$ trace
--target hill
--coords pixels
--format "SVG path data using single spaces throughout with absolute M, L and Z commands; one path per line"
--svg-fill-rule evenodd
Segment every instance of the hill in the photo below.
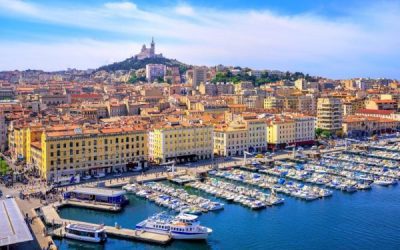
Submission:
M 143 68 L 145 68 L 147 64 L 163 64 L 167 66 L 175 66 L 179 67 L 181 73 L 185 72 L 190 65 L 185 64 L 176 60 L 177 59 L 170 59 L 162 57 L 158 58 L 147 58 L 140 60 L 134 57 L 133 57 L 123 60 L 125 61 L 117 62 L 108 65 L 102 66 L 95 71 L 97 71 L 104 70 L 108 72 L 110 72 L 120 70 L 137 70 Z

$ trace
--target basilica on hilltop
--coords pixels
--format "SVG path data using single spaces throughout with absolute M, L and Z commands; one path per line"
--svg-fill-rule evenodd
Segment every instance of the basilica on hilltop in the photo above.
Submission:
M 155 43 L 153 37 L 150 46 L 150 48 L 147 48 L 145 44 L 143 44 L 142 48 L 140 52 L 141 53 L 136 54 L 135 57 L 140 60 L 147 58 L 159 58 L 163 57 L 162 54 L 155 54 Z

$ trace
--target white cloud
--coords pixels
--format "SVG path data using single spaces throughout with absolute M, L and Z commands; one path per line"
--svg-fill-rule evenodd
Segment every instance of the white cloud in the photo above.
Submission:
M 135 37 L 150 37 L 155 35 L 158 51 L 169 57 L 176 58 L 188 63 L 203 64 L 226 64 L 285 70 L 295 70 L 335 77 L 345 77 L 361 75 L 368 76 L 400 76 L 399 68 L 400 42 L 397 37 L 400 32 L 399 4 L 373 6 L 369 8 L 355 10 L 354 14 L 342 19 L 329 19 L 310 14 L 284 16 L 266 10 L 242 11 L 233 11 L 208 9 L 186 5 L 181 5 L 171 8 L 156 8 L 151 10 L 142 10 L 131 2 L 109 2 L 102 6 L 87 7 L 76 10 L 24 3 L 23 7 L 6 7 L 7 0 L 0 0 L 0 12 L 7 9 L 10 15 L 17 14 L 35 18 L 41 21 L 108 32 L 127 37 L 125 41 L 95 42 L 94 40 L 78 42 L 73 38 L 66 39 L 67 43 L 37 44 L 0 42 L 0 51 L 3 57 L 0 63 L 0 69 L 21 68 L 36 68 L 59 69 L 65 66 L 72 67 L 75 62 L 77 68 L 95 67 L 106 63 L 108 58 L 123 59 L 140 50 L 140 44 L 147 41 L 138 41 Z M 44 58 L 40 61 L 24 60 L 38 57 Z
M 2 8 L 6 10 L 20 13 L 25 14 L 34 14 L 38 12 L 38 11 L 35 6 L 29 3 L 19 0 L 0 0 L 0 8 Z
M 136 4 L 135 4 L 131 2 L 107 2 L 109 3 L 105 3 L 104 6 L 109 9 L 114 10 L 127 11 L 136 10 L 137 8 Z
M 192 16 L 194 15 L 194 11 L 192 7 L 187 5 L 180 5 L 175 7 L 175 12 L 180 15 L 187 16 Z

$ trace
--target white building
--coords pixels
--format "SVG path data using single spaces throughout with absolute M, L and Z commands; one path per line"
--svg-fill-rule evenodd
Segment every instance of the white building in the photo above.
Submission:
M 342 128 L 342 120 L 343 112 L 342 103 L 341 99 L 335 98 L 319 98 L 317 104 L 317 128 L 330 131 L 340 131 Z
M 147 64 L 146 67 L 146 77 L 148 81 L 148 82 L 152 82 L 158 79 L 159 78 L 164 78 L 166 71 L 166 66 L 162 64 Z

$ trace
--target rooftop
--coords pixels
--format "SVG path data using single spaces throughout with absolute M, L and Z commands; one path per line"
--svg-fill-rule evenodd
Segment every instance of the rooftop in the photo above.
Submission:
M 33 238 L 17 205 L 15 199 L 6 199 L 4 200 L 0 200 L 0 247 L 9 245 L 33 240 Z
M 124 195 L 126 192 L 123 190 L 118 190 L 101 188 L 85 187 L 78 187 L 70 191 L 71 192 L 83 194 L 92 195 L 105 196 L 110 197 L 114 197 Z

